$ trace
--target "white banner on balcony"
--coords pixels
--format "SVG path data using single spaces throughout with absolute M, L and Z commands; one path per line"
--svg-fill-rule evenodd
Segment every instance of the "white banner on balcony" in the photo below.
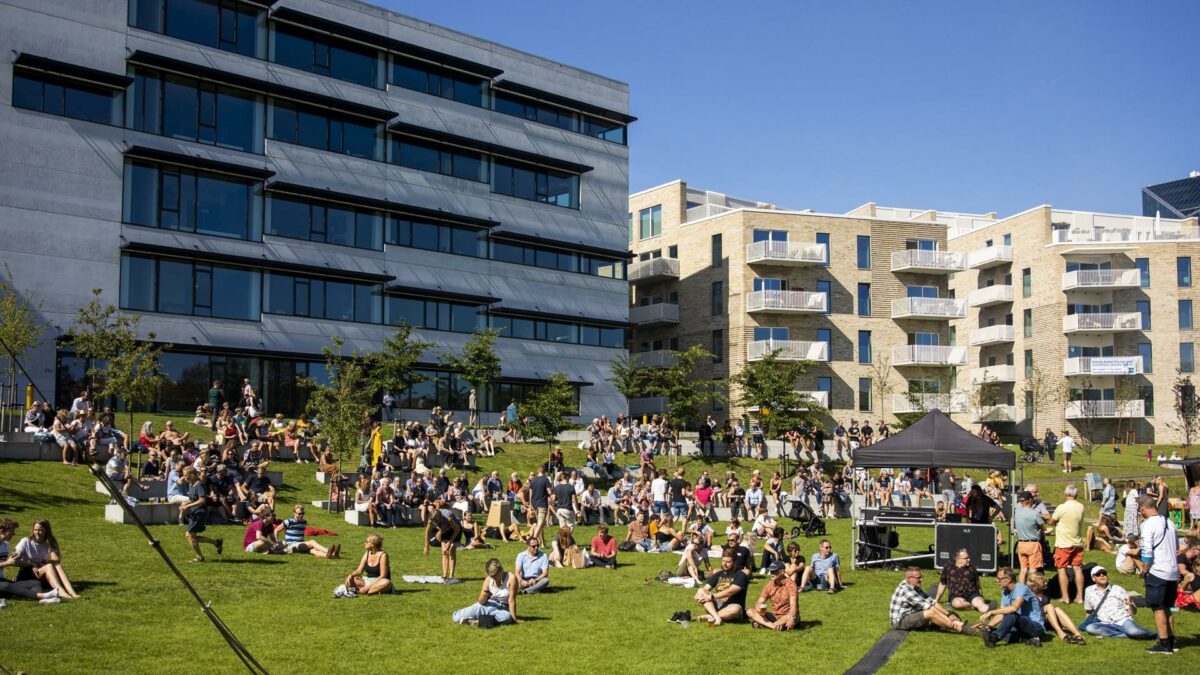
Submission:
M 1090 374 L 1100 376 L 1109 375 L 1132 375 L 1137 373 L 1138 369 L 1137 357 L 1092 357 L 1089 362 Z

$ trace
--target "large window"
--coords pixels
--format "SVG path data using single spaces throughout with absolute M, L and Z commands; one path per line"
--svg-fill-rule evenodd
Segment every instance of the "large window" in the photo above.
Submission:
M 827 233 L 816 233 L 815 239 L 817 244 L 823 244 L 825 248 L 825 257 L 823 265 L 827 267 L 830 263 L 830 235 Z
M 832 331 L 829 329 L 816 329 L 816 342 L 825 342 L 827 353 L 827 361 L 833 361 L 833 354 Z
M 715 269 L 723 267 L 723 250 L 722 234 L 718 233 L 711 236 L 711 267 Z
M 126 161 L 124 173 L 123 222 L 131 224 L 256 241 L 261 238 L 261 183 L 219 174 L 141 161 Z
M 1032 297 L 1032 272 L 1031 268 L 1024 268 L 1022 271 L 1022 298 L 1028 298 Z
M 1179 329 L 1184 330 L 1189 330 L 1193 329 L 1192 299 L 1178 300 L 1178 319 Z
M 1191 287 L 1192 284 L 1191 257 L 1177 257 L 1177 283 L 1179 287 Z
M 122 269 L 120 287 L 120 305 L 124 309 L 257 321 L 261 320 L 261 277 L 258 271 L 169 258 L 159 258 L 127 254 L 122 256 Z
M 1031 379 L 1034 375 L 1034 358 L 1032 350 L 1024 350 L 1023 354 L 1024 362 L 1024 375 L 1025 379 Z
M 1153 372 L 1153 354 L 1152 343 L 1138 343 L 1137 348 L 1138 355 L 1142 358 L 1142 365 L 1143 373 L 1149 374 Z
M 1031 308 L 1023 309 L 1023 338 L 1033 338 L 1033 311 Z
M 816 291 L 825 295 L 825 314 L 831 314 L 832 312 L 833 301 L 831 289 L 831 282 L 827 280 L 818 280 L 816 283 Z
M 492 164 L 492 173 L 491 186 L 493 192 L 518 198 L 550 204 L 566 208 L 579 209 L 580 176 L 550 169 L 526 165 L 503 158 L 494 158 Z
M 490 319 L 490 327 L 500 330 L 501 336 L 514 338 L 567 343 L 574 343 L 613 348 L 623 348 L 625 344 L 624 329 L 563 322 L 543 319 L 492 315 Z
M 249 92 L 181 76 L 140 69 L 135 73 L 127 118 L 132 128 L 150 133 L 261 154 L 263 150 L 261 127 L 261 98 Z
M 1148 331 L 1152 329 L 1151 316 L 1151 306 L 1149 301 L 1139 300 L 1135 302 L 1136 311 L 1141 315 L 1141 329 L 1144 331 Z
M 274 99 L 271 106 L 272 111 L 269 137 L 274 140 L 375 160 L 382 160 L 381 124 L 363 118 L 284 100 Z
M 113 90 L 91 85 L 72 79 L 56 77 L 41 73 L 16 69 L 13 75 L 12 106 L 96 123 L 113 124 L 119 119 L 119 103 L 121 99 L 119 93 Z
M 858 410 L 861 412 L 870 412 L 872 409 L 872 393 L 871 378 L 867 377 L 861 377 L 858 381 Z
M 644 239 L 661 235 L 662 233 L 662 208 L 660 204 L 640 210 L 638 215 L 639 223 L 640 239 Z
M 482 229 L 396 215 L 388 215 L 387 244 L 473 257 L 486 257 L 486 231 Z
M 383 216 L 377 211 L 280 194 L 271 194 L 269 205 L 266 233 L 272 235 L 366 249 L 382 250 Z
M 858 331 L 858 349 L 859 355 L 858 362 L 861 364 L 870 364 L 872 361 L 872 348 L 871 331 Z
M 417 297 L 390 295 L 387 298 L 387 322 L 392 325 L 407 324 L 415 328 L 463 333 L 473 333 L 485 326 L 485 305 L 464 303 Z
M 1142 288 L 1150 288 L 1151 282 L 1149 260 L 1148 258 L 1134 258 L 1135 268 L 1139 270 L 1140 274 L 1140 283 Z
M 725 348 L 724 331 L 720 329 L 712 331 L 711 347 L 712 359 L 712 363 L 718 364 L 723 362 L 723 356 Z
M 377 284 L 295 275 L 279 272 L 268 272 L 264 284 L 263 312 L 273 314 L 366 323 L 382 323 L 382 304 L 381 287 Z
M 495 239 L 491 239 L 491 256 L 493 260 L 579 273 L 608 278 L 625 279 L 625 261 L 618 259 L 584 253 L 580 253 L 538 245 Z
M 258 56 L 259 32 L 259 21 L 264 12 L 263 8 L 231 0 L 129 0 L 129 25 L 145 30 L 155 32 L 191 42 L 253 57 Z
M 858 316 L 869 316 L 872 314 L 871 295 L 871 283 L 859 283 L 857 286 L 857 294 Z
M 719 316 L 724 314 L 724 302 L 725 298 L 723 282 L 719 281 L 714 281 L 711 286 L 711 293 L 710 312 L 714 317 Z
M 283 65 L 370 87 L 380 87 L 378 75 L 379 54 L 377 50 L 287 24 L 274 21 L 273 45 L 271 60 Z
M 1194 342 L 1181 342 L 1179 346 L 1180 371 L 1184 373 L 1190 373 L 1195 372 L 1194 347 Z
M 487 81 L 481 78 L 469 75 L 418 60 L 393 54 L 390 84 L 479 107 L 486 105 Z
M 493 109 L 502 113 L 576 132 L 620 144 L 626 143 L 626 125 L 590 115 L 578 113 L 572 110 L 501 91 L 493 91 Z
M 390 162 L 407 168 L 450 176 L 478 182 L 487 182 L 487 162 L 482 153 L 461 149 L 430 141 L 404 136 L 393 136 Z
M 857 235 L 857 267 L 860 269 L 870 269 L 871 265 L 871 237 L 868 235 Z

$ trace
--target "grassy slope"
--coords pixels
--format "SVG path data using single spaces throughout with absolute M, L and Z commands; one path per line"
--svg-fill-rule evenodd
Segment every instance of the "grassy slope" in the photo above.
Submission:
M 355 564 L 366 532 L 310 507 L 310 524 L 339 532 L 348 559 L 332 562 L 306 556 L 252 557 L 240 551 L 241 526 L 210 527 L 210 532 L 227 540 L 225 562 L 191 566 L 180 527 L 158 526 L 151 529 L 197 588 L 252 651 L 274 673 L 346 669 L 345 649 L 351 646 L 362 655 L 353 666 L 363 672 L 426 670 L 427 655 L 436 654 L 459 672 L 495 671 L 498 664 L 519 662 L 531 673 L 562 669 L 565 657 L 586 669 L 670 672 L 762 670 L 763 657 L 785 644 L 787 662 L 808 664 L 814 672 L 843 672 L 858 660 L 887 628 L 886 602 L 900 575 L 887 571 L 845 572 L 852 587 L 841 595 L 805 594 L 801 596 L 802 635 L 778 635 L 732 625 L 715 631 L 695 623 L 688 631 L 664 621 L 672 612 L 692 606 L 691 591 L 642 581 L 675 562 L 675 556 L 623 555 L 620 570 L 553 570 L 551 576 L 555 592 L 519 600 L 518 612 L 527 623 L 488 632 L 449 624 L 450 611 L 474 601 L 484 560 L 494 555 L 510 566 L 520 547 L 510 543 L 495 551 L 461 551 L 460 574 L 468 583 L 452 587 L 404 586 L 396 596 L 333 602 L 330 591 Z M 84 471 L 50 463 L 0 463 L 0 514 L 20 520 L 24 536 L 35 518 L 49 517 L 64 548 L 67 566 L 83 599 L 49 608 L 11 599 L 0 624 L 0 666 L 37 672 L 90 672 L 117 668 L 132 673 L 188 669 L 200 659 L 206 671 L 235 672 L 241 667 L 196 606 L 134 527 L 109 524 L 101 519 L 103 500 Z M 1084 649 L 1054 642 L 1039 652 L 1021 646 L 986 654 L 978 641 L 935 634 L 913 634 L 889 664 L 889 672 L 948 672 L 967 664 L 998 664 L 1002 653 L 1006 670 L 1049 658 L 1081 667 L 1137 662 L 1141 671 L 1180 672 L 1181 656 L 1143 663 L 1141 645 L 1124 640 L 1092 641 Z M 413 528 L 381 531 L 397 574 L 437 574 L 438 558 L 420 556 L 420 532 Z M 324 489 L 314 481 L 312 467 L 287 464 L 280 505 L 319 498 Z M 481 460 L 480 470 L 527 471 L 543 458 L 544 446 L 515 446 L 498 458 Z M 1142 458 L 1099 450 L 1090 462 L 1108 475 L 1153 474 Z M 1028 471 L 1026 477 L 1042 481 L 1044 496 L 1055 495 L 1065 475 L 1045 466 Z M 834 547 L 848 558 L 851 527 L 845 520 L 829 524 Z M 734 467 L 743 478 L 754 468 L 772 471 L 775 464 L 738 460 Z M 928 530 L 902 533 L 902 546 L 915 548 L 928 538 Z M 1184 614 L 1179 621 L 1182 635 L 1194 635 L 1200 625 L 1196 614 Z M 725 464 L 685 463 L 690 479 L 706 466 L 716 474 Z M 448 640 L 470 639 L 470 652 L 433 644 Z M 568 464 L 582 461 L 582 452 L 568 448 Z M 669 645 L 669 654 L 662 649 L 629 649 L 635 645 Z M 812 555 L 816 541 L 801 541 L 803 553 Z M 1111 561 L 1111 556 L 1089 552 L 1087 560 Z M 996 595 L 994 580 L 983 582 L 988 597 Z M 584 528 L 576 539 L 589 540 L 594 528 Z M 1135 579 L 1124 579 L 1127 588 L 1141 589 Z M 570 644 L 587 644 L 582 650 L 563 649 Z

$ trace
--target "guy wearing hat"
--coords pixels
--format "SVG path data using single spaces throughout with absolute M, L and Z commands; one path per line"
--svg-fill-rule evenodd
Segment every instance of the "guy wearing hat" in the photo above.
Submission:
M 1032 493 L 1026 490 L 1017 494 L 1018 503 L 1013 514 L 1013 523 L 1017 541 L 1016 551 L 1020 567 L 1019 581 L 1024 584 L 1028 574 L 1042 568 L 1044 564 L 1040 539 L 1043 520 L 1038 512 L 1033 506 L 1033 498 Z
M 769 583 L 765 584 L 755 604 L 747 610 L 747 616 L 751 621 L 753 627 L 763 627 L 781 631 L 793 629 L 798 619 L 797 588 L 794 581 L 785 573 L 785 564 L 778 560 L 769 564 L 768 573 L 774 577 Z M 770 611 L 766 610 L 768 600 L 770 604 Z
M 1149 639 L 1155 636 L 1154 632 L 1136 624 L 1132 617 L 1136 611 L 1136 607 L 1126 590 L 1115 584 L 1110 584 L 1106 569 L 1097 565 L 1089 572 L 1094 584 L 1085 590 L 1084 609 L 1089 615 L 1078 627 L 1097 637 L 1128 637 L 1138 639 Z

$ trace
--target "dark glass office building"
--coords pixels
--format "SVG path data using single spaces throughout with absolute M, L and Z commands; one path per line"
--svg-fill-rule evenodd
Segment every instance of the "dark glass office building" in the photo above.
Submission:
M 1200 215 L 1200 172 L 1194 172 L 1187 178 L 1168 182 L 1142 188 L 1143 215 L 1152 217 L 1159 214 L 1162 218 L 1181 219 L 1191 218 Z

